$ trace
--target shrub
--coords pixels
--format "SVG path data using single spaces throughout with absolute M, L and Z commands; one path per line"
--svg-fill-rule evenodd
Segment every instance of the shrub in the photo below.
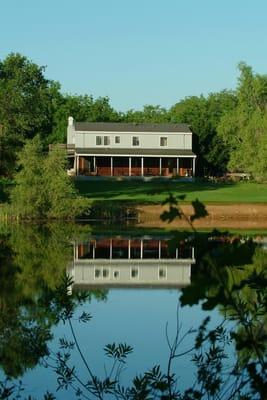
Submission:
M 66 156 L 64 150 L 56 147 L 50 151 L 47 156 L 43 155 L 40 139 L 36 137 L 32 140 L 27 142 L 24 147 L 19 156 L 19 170 L 15 176 L 15 180 L 16 184 L 11 193 L 11 205 L 19 217 L 26 219 L 44 219 L 48 218 L 61 219 L 70 219 L 84 212 L 88 207 L 88 200 L 78 195 L 71 178 L 67 175 L 66 160 Z

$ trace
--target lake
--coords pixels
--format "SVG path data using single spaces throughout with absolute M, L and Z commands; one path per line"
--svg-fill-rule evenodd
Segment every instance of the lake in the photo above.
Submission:
M 266 360 L 267 317 L 266 312 L 267 253 L 264 236 L 253 238 L 227 235 L 216 232 L 195 234 L 179 231 L 168 233 L 116 227 L 67 224 L 33 225 L 2 226 L 0 233 L 0 305 L 1 309 L 0 326 L 1 398 L 8 398 L 65 399 L 81 398 L 118 399 L 262 399 L 267 391 Z

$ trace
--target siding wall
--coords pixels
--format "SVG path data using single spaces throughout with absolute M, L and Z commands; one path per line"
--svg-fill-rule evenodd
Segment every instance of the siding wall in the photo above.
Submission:
M 124 148 L 129 148 L 156 149 L 163 148 L 169 149 L 192 150 L 192 133 L 166 133 L 162 132 L 158 133 L 141 133 L 137 132 L 133 133 L 97 132 L 91 132 L 85 133 L 79 132 L 75 132 L 75 146 L 81 148 L 110 148 L 115 149 Z M 110 145 L 96 145 L 96 136 L 110 136 Z M 134 136 L 139 137 L 139 146 L 132 146 L 132 137 Z M 160 137 L 167 137 L 167 146 L 160 146 Z M 120 144 L 115 144 L 115 136 L 120 136 Z M 68 143 L 72 143 L 72 138 L 70 132 L 68 132 Z
M 72 274 L 74 278 L 74 284 L 90 284 L 94 285 L 113 284 L 121 285 L 122 284 L 133 285 L 138 284 L 155 285 L 185 285 L 190 284 L 191 276 L 191 263 L 179 265 L 179 262 L 172 265 L 161 263 L 153 262 L 153 265 L 147 265 L 131 262 L 130 265 L 121 265 L 121 263 L 117 265 L 112 265 L 103 262 L 97 266 L 94 259 L 94 265 L 84 262 L 75 262 Z M 167 277 L 159 278 L 159 270 L 164 270 Z M 133 268 L 138 271 L 137 276 L 133 278 L 132 273 Z M 99 278 L 95 278 L 95 270 L 99 270 L 100 274 Z M 107 276 L 103 277 L 101 273 L 104 268 L 107 272 Z M 113 277 L 115 272 L 117 272 L 117 278 Z

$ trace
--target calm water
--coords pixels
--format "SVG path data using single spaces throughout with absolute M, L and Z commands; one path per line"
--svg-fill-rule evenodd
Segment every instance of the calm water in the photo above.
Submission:
M 121 231 L 99 230 L 89 226 L 54 225 L 50 226 L 27 226 L 3 228 L 0 234 L 0 308 L 0 343 L 1 381 L 8 387 L 22 380 L 23 386 L 22 398 L 30 395 L 42 399 L 46 391 L 52 392 L 58 399 L 79 397 L 84 398 L 125 398 L 158 398 L 160 389 L 166 398 L 193 399 L 199 394 L 204 398 L 230 399 L 239 398 L 245 393 L 249 399 L 264 398 L 266 386 L 266 335 L 267 331 L 266 304 L 267 253 L 262 239 L 255 241 L 203 234 L 196 237 L 180 232 L 170 235 Z M 99 380 L 86 387 L 86 383 L 91 380 L 93 375 L 103 382 L 108 375 L 117 383 L 101 396 Z M 141 381 L 133 383 L 134 377 L 151 371 L 154 366 L 160 366 L 161 374 L 156 370 Z M 118 385 L 133 389 L 123 394 L 118 393 Z M 109 358 L 104 350 L 106 345 L 116 343 L 116 348 L 109 347 Z M 16 385 L 9 398 L 15 398 L 18 389 Z M 132 349 L 125 359 L 128 344 Z M 64 354 L 69 353 L 69 358 L 64 360 Z M 146 391 L 142 392 L 142 381 Z M 10 376 L 11 382 L 4 382 Z

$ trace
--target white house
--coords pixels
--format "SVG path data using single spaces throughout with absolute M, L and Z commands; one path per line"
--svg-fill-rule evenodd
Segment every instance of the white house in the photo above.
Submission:
M 74 170 L 76 175 L 119 176 L 164 176 L 168 177 L 177 176 L 194 176 L 196 156 L 192 150 L 192 132 L 187 124 L 152 124 L 118 123 L 80 122 L 75 122 L 73 118 L 69 117 L 68 121 L 67 136 L 67 147 L 69 157 L 74 157 Z
M 107 287 L 111 286 L 116 287 L 134 287 L 138 286 L 159 288 L 163 287 L 176 288 L 185 286 L 190 284 L 191 276 L 191 265 L 195 263 L 194 252 L 194 248 L 189 244 L 183 242 L 177 243 L 177 247 L 170 246 L 168 240 L 158 237 L 129 238 L 113 237 L 93 237 L 84 242 L 78 242 L 74 243 L 73 252 L 73 261 L 68 267 L 67 274 L 73 278 L 74 287 L 79 288 L 98 287 L 102 286 Z

